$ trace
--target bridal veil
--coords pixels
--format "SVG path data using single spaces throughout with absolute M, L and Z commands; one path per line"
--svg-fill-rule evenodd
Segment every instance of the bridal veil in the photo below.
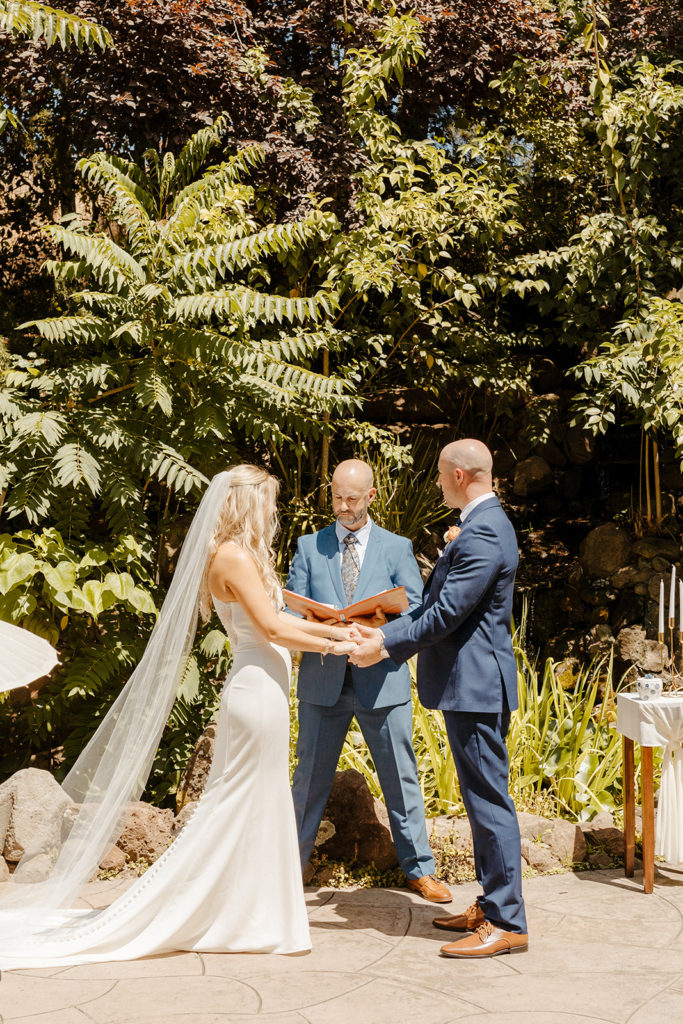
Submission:
M 193 643 L 197 624 L 199 592 L 217 520 L 231 484 L 230 470 L 214 476 L 201 502 L 184 541 L 173 578 L 141 660 L 104 719 L 61 785 L 66 799 L 54 807 L 52 817 L 37 844 L 26 850 L 0 902 L 0 925 L 9 923 L 5 915 L 11 916 L 11 934 L 1 928 L 10 943 L 20 929 L 21 939 L 49 924 L 54 911 L 70 907 L 120 833 L 127 803 L 138 800 L 143 792 L 162 733 L 174 701 Z

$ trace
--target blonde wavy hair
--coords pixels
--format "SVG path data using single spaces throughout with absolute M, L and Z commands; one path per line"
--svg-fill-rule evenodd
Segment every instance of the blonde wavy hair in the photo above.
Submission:
M 280 582 L 275 569 L 275 556 L 273 542 L 279 526 L 277 507 L 277 498 L 280 484 L 276 478 L 261 468 L 250 464 L 242 464 L 231 468 L 230 487 L 219 515 L 209 547 L 199 598 L 199 609 L 203 620 L 208 621 L 212 612 L 211 596 L 208 586 L 208 575 L 214 557 L 220 545 L 231 540 L 249 552 L 255 561 L 260 576 L 270 600 L 277 604 L 280 588 Z

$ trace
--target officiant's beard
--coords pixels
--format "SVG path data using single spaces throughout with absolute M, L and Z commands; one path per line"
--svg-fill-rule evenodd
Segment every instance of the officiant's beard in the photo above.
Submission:
M 344 513 L 340 512 L 336 514 L 336 518 L 342 527 L 349 529 L 363 523 L 367 518 L 369 506 L 369 502 L 360 513 L 348 512 Z

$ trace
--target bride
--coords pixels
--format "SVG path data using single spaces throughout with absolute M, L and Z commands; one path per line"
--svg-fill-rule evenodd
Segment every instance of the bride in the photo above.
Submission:
M 185 539 L 173 580 L 140 663 L 62 785 L 63 797 L 37 843 L 26 852 L 0 900 L 0 969 L 58 966 L 136 958 L 173 951 L 293 953 L 311 948 L 288 773 L 290 649 L 343 655 L 355 647 L 347 628 L 307 622 L 280 611 L 281 597 L 271 545 L 276 531 L 278 482 L 260 467 L 242 465 L 213 477 Z M 165 853 L 109 907 L 95 911 L 72 908 L 74 902 L 119 832 L 127 803 L 140 797 L 196 633 L 198 608 L 207 619 L 212 605 L 232 639 L 233 665 L 223 687 L 212 765 L 204 793 L 187 825 Z

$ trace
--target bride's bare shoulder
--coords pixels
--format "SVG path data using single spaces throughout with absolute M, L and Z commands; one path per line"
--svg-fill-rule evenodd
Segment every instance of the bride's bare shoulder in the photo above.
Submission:
M 225 541 L 218 547 L 211 566 L 212 571 L 218 570 L 229 571 L 232 569 L 245 569 L 249 567 L 255 567 L 255 563 L 250 553 L 243 547 L 232 541 Z

